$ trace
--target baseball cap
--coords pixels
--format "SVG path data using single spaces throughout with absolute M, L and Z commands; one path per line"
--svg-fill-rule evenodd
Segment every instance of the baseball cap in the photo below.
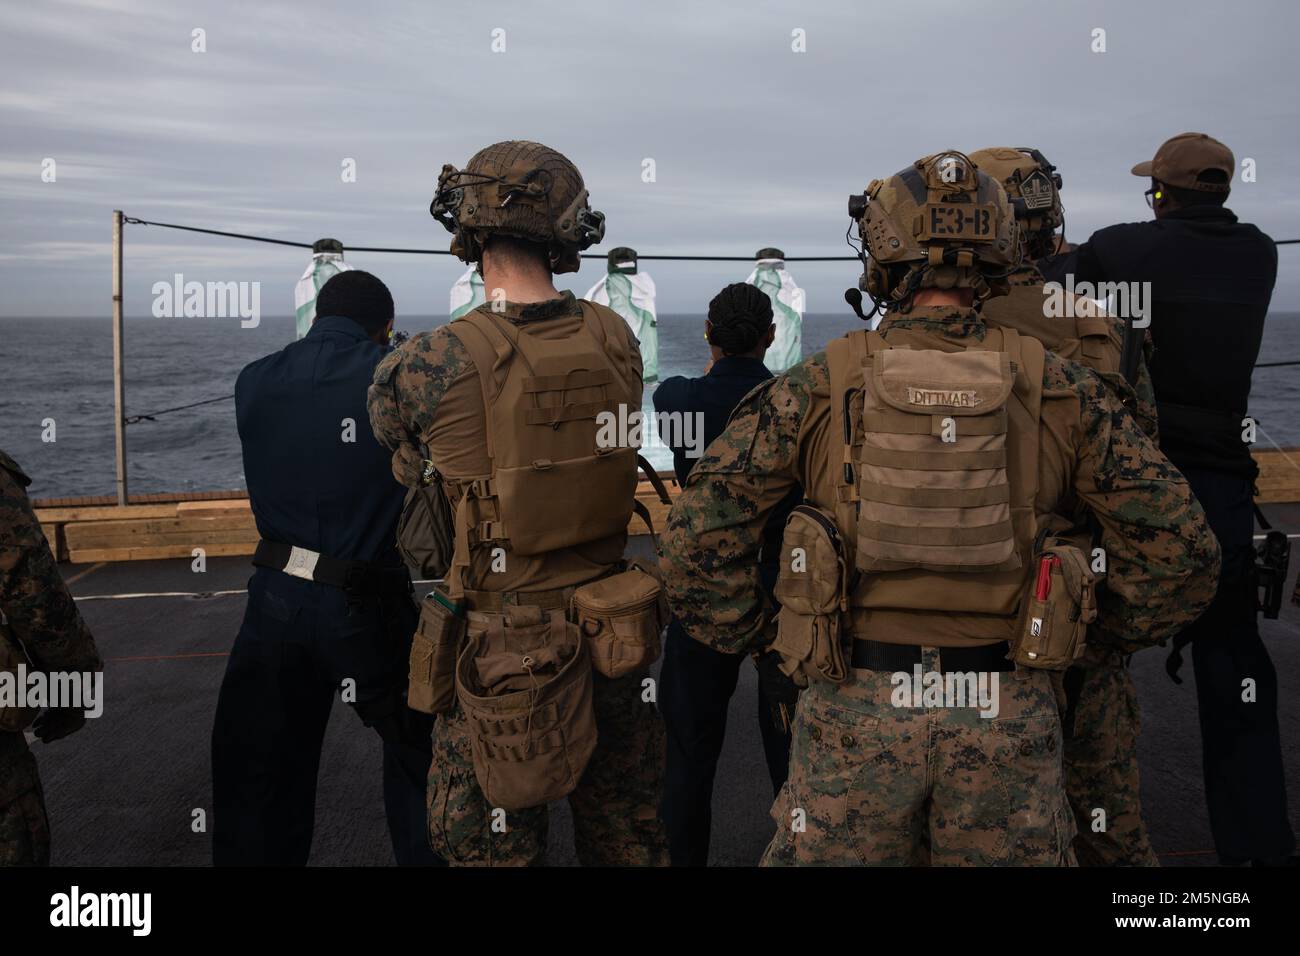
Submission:
M 1153 178 L 1170 186 L 1206 192 L 1228 192 L 1235 169 L 1234 155 L 1226 145 L 1203 133 L 1187 132 L 1172 137 L 1160 146 L 1153 159 L 1135 165 L 1131 172 L 1137 176 Z M 1198 181 L 1198 176 L 1208 170 L 1220 170 L 1226 174 L 1226 181 L 1222 183 Z

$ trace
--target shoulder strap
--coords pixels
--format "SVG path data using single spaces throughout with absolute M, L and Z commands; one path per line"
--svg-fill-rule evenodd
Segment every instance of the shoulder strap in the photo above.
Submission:
M 831 502 L 841 533 L 841 539 L 844 543 L 846 565 L 852 566 L 855 559 L 858 498 L 853 451 L 854 446 L 853 421 L 851 413 L 853 399 L 860 391 L 853 385 L 855 369 L 863 369 L 873 348 L 888 347 L 877 333 L 860 329 L 827 344 L 826 352 L 830 383 L 830 397 L 834 437 L 827 445 L 829 454 L 828 471 L 832 478 L 835 499 Z M 837 442 L 841 450 L 840 460 L 836 462 L 834 452 Z
M 494 370 L 500 357 L 514 350 L 513 344 L 503 338 L 477 316 L 478 310 L 474 310 L 448 324 L 448 331 L 458 339 L 469 354 L 479 378 L 484 406 L 487 453 L 489 460 L 494 460 L 492 413 L 499 391 Z M 504 348 L 493 342 L 495 336 Z

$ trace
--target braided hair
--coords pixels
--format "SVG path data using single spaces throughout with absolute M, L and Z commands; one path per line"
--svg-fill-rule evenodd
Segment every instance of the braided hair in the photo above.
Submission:
M 741 355 L 754 351 L 773 324 L 773 308 L 768 295 L 749 283 L 733 283 L 723 288 L 710 302 L 708 312 L 709 327 L 708 343 L 720 349 L 725 356 Z

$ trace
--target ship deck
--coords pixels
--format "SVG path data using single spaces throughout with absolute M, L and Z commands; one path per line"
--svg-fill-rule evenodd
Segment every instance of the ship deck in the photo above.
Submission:
M 204 574 L 191 572 L 189 558 L 63 564 L 65 575 L 106 661 L 104 715 L 70 738 L 48 746 L 35 744 L 51 815 L 54 863 L 62 865 L 206 865 L 210 860 L 210 835 L 191 831 L 192 811 L 211 802 L 209 739 L 220 681 L 244 610 L 247 557 L 209 557 Z M 1157 649 L 1136 655 L 1133 666 L 1144 714 L 1140 750 L 1144 812 L 1156 848 L 1164 865 L 1210 865 L 1216 861 L 1204 806 L 1195 693 L 1189 658 L 1183 668 L 1185 683 L 1177 687 L 1163 673 L 1164 652 Z M 391 865 L 382 805 L 379 742 L 345 706 L 335 706 L 320 768 L 313 865 Z M 756 726 L 756 683 L 752 666 L 745 665 L 731 708 L 726 743 L 714 792 L 713 863 L 745 866 L 756 862 L 771 834 L 770 795 Z M 1300 830 L 1300 756 L 1300 610 L 1286 601 L 1279 621 L 1261 621 L 1261 630 L 1277 669 L 1282 692 L 1279 715 L 1286 756 L 1293 826 Z M 556 865 L 574 864 L 568 808 L 554 807 L 548 861 Z M 1292 535 L 1300 532 L 1300 504 L 1265 505 L 1269 520 Z M 1300 561 L 1295 561 L 1286 594 L 1289 599 Z M 648 539 L 641 538 L 632 546 L 643 551 Z

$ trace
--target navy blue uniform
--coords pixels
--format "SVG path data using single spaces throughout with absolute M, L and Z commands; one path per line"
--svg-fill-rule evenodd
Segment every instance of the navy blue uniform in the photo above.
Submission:
M 676 866 L 701 866 L 707 863 L 710 839 L 713 784 L 724 739 L 729 702 L 734 693 L 744 655 L 724 654 L 692 639 L 674 617 L 667 631 L 661 672 L 659 700 L 668 739 L 662 814 L 668 834 L 671 862 Z M 672 377 L 663 381 L 653 395 L 656 413 L 703 414 L 704 449 L 723 432 L 731 412 L 745 395 L 772 375 L 761 360 L 738 356 L 720 357 L 706 375 L 698 378 Z M 787 730 L 775 724 L 773 709 L 760 682 L 758 714 L 765 759 L 775 794 L 786 782 L 790 739 Z M 775 583 L 781 537 L 790 509 L 802 498 L 801 492 L 794 492 L 774 513 L 765 528 L 760 571 L 770 595 Z M 677 482 L 683 486 L 696 459 L 687 457 L 686 447 L 672 446 Z
M 1221 206 L 1194 206 L 1153 221 L 1115 225 L 1098 231 L 1059 265 L 1060 273 L 1073 272 L 1077 281 L 1150 281 L 1152 294 L 1150 334 L 1155 351 L 1149 365 L 1158 410 L 1160 448 L 1186 476 L 1222 548 L 1222 573 L 1215 599 L 1204 614 L 1174 639 L 1176 648 L 1191 642 L 1202 738 L 1203 770 L 1211 827 L 1220 859 L 1228 864 L 1252 859 L 1281 860 L 1294 852 L 1295 838 L 1289 822 L 1277 714 L 1277 676 L 1256 624 L 1252 486 L 1258 470 L 1242 437 L 1250 386 L 1277 271 L 1277 248 L 1268 236 Z M 1242 701 L 1242 680 L 1254 680 L 1258 699 Z
M 402 864 L 435 864 L 427 839 L 425 785 L 430 758 L 431 718 L 411 712 L 404 703 L 409 650 L 418 615 L 396 546 L 395 532 L 405 493 L 390 471 L 390 454 L 373 438 L 365 400 L 375 366 L 386 352 L 347 317 L 319 317 L 305 338 L 243 368 L 236 383 L 236 413 L 251 507 L 264 541 L 300 547 L 337 559 L 393 569 L 388 585 L 359 593 L 259 566 L 249 581 L 246 612 L 222 684 L 213 733 L 214 862 L 219 865 L 302 865 L 307 861 L 313 829 L 317 772 L 324 733 L 335 696 L 346 698 L 383 739 L 385 807 L 396 859 Z

